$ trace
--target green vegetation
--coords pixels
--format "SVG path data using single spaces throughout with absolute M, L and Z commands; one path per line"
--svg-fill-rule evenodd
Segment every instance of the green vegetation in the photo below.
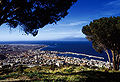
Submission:
M 113 66 L 114 70 L 119 70 L 119 62 L 120 58 L 119 60 L 120 52 L 120 36 L 119 38 L 120 32 L 120 17 L 104 17 L 97 20 L 93 20 L 89 25 L 84 26 L 82 30 L 84 34 L 85 34 L 87 39 L 92 42 L 92 45 L 94 49 L 98 52 L 106 51 L 105 52 L 107 53 L 110 64 L 111 62 L 110 55 L 112 56 Z
M 11 26 L 9 27 L 16 28 L 19 24 L 22 28 L 24 32 L 25 31 L 26 34 L 30 34 L 29 33 L 33 35 L 34 36 L 36 36 L 38 32 L 38 29 L 43 27 L 48 24 L 56 23 L 58 21 L 62 18 L 64 18 L 68 13 L 68 9 L 78 0 L 68 0 L 70 1 L 64 0 L 0 0 L 0 26 L 5 23 L 7 23 L 7 25 Z
M 98 70 L 92 69 L 86 67 L 80 66 L 69 66 L 59 67 L 61 68 L 56 67 L 53 71 L 51 68 L 50 70 L 51 66 L 36 66 L 34 67 L 28 68 L 24 68 L 22 72 L 19 72 L 19 70 L 14 72 L 8 73 L 9 74 L 3 73 L 5 74 L 0 75 L 0 81 L 17 81 L 15 80 L 20 81 L 37 81 L 35 82 L 44 81 L 51 81 L 55 82 L 60 81 L 64 81 L 71 82 L 69 81 L 76 82 L 78 81 L 83 82 L 89 82 L 89 80 L 94 81 L 102 81 L 104 78 L 104 81 L 117 82 L 120 80 L 120 73 L 119 71 L 115 71 L 104 68 L 99 68 Z

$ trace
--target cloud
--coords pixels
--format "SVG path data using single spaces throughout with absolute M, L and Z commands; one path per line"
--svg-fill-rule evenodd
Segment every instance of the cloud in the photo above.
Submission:
M 120 0 L 114 0 L 116 1 L 112 1 L 106 4 L 106 6 L 120 6 Z
M 60 24 L 60 26 L 74 26 L 81 25 L 89 22 L 87 21 L 81 21 L 77 22 L 73 22 L 68 24 Z
M 48 28 L 43 31 L 49 32 L 54 30 L 56 30 L 52 28 L 48 29 Z
M 105 14 L 103 15 L 110 15 L 108 16 L 116 15 L 120 14 L 120 11 L 116 9 L 117 10 L 112 10 L 101 12 Z
M 119 9 L 120 11 L 120 0 L 115 0 L 104 4 L 102 9 L 100 13 L 103 15 L 112 16 L 119 15 L 120 13 Z
M 51 35 L 57 36 L 57 38 L 64 37 L 62 38 L 67 37 L 72 37 L 70 36 L 75 37 L 84 37 L 84 35 L 81 30 L 77 31 L 76 29 L 76 31 L 74 30 L 72 31 L 64 32 L 66 31 L 62 32 L 52 33 L 48 34 Z M 59 36 L 61 37 L 58 37 Z

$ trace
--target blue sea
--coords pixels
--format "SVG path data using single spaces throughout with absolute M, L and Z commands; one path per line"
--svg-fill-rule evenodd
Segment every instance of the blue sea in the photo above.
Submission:
M 103 57 L 105 58 L 103 59 L 100 60 L 104 61 L 108 61 L 108 60 L 107 56 L 105 52 L 101 53 L 97 53 L 92 47 L 92 43 L 88 41 L 8 41 L 6 42 L 0 42 L 0 44 L 38 44 L 47 45 L 49 46 L 42 49 L 43 50 L 54 51 L 67 52 L 71 52 L 84 54 L 96 56 Z M 91 58 L 84 56 L 68 54 L 64 54 L 64 55 L 59 54 L 57 55 L 63 56 L 67 56 L 80 58 L 95 59 L 99 60 L 101 59 L 93 58 Z

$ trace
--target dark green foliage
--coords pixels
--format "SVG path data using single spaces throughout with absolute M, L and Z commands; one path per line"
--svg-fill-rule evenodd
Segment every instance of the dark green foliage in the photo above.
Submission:
M 87 37 L 91 42 L 92 40 L 93 46 L 94 48 L 98 50 L 99 49 L 105 48 L 115 50 L 119 50 L 120 42 L 120 37 L 119 39 L 120 31 L 120 17 L 112 17 L 106 18 L 108 17 L 104 17 L 102 18 L 101 18 L 97 20 L 93 20 L 93 22 L 92 22 L 88 25 L 84 26 L 82 30 L 85 35 L 87 35 Z
M 9 74 L 4 76 L 0 76 L 0 80 L 3 80 L 7 78 L 15 78 L 15 79 L 19 77 L 19 74 L 18 74 L 12 73 L 14 74 Z
M 1 73 L 0 74 L 7 74 L 13 72 L 13 70 L 9 68 L 5 68 L 5 67 L 1 69 L 0 70 Z
M 37 35 L 38 31 L 38 29 L 44 27 L 45 25 L 55 23 L 60 20 L 60 19 L 65 17 L 68 13 L 67 10 L 78 0 L 0 0 L 0 25 L 4 24 L 2 23 L 6 23 L 11 27 L 16 28 L 19 24 L 22 27 L 26 34 L 27 34 L 31 33 L 33 36 Z
M 23 73 L 24 72 L 24 68 L 23 65 L 19 65 L 17 68 L 18 73 Z
M 97 20 L 93 20 L 91 23 L 90 21 L 90 24 L 83 27 L 82 31 L 86 36 L 87 39 L 92 42 L 93 48 L 98 52 L 107 51 L 105 50 L 110 50 L 114 53 L 112 53 L 113 57 L 113 64 L 115 64 L 114 62 L 118 63 L 119 66 L 119 62 L 120 46 L 120 36 L 119 38 L 120 34 L 120 17 L 104 17 Z M 116 61 L 115 59 L 116 56 Z M 117 58 L 118 56 L 118 60 Z
M 35 76 L 39 78 L 42 78 L 42 74 L 36 71 L 34 72 L 30 72 L 25 74 L 31 78 L 35 77 Z
M 70 73 L 75 69 L 71 68 L 70 69 L 66 69 L 63 71 Z

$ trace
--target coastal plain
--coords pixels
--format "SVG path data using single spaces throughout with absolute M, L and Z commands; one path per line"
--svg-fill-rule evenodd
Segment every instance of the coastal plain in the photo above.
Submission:
M 98 60 L 92 60 L 94 59 L 89 60 L 85 58 L 80 58 L 82 59 L 74 57 L 62 56 L 58 56 L 58 54 L 69 54 L 84 55 L 82 54 L 70 52 L 66 52 L 50 51 L 44 51 L 40 49 L 47 47 L 47 45 L 38 45 L 26 44 L 28 45 L 20 44 L 22 45 L 18 44 L 14 45 L 15 44 L 11 44 L 9 45 L 0 45 L 0 57 L 1 55 L 0 64 L 0 68 L 1 68 L 7 65 L 12 66 L 10 67 L 21 65 L 27 65 L 29 67 L 39 66 L 48 65 L 57 65 L 57 66 L 69 64 L 74 65 L 86 65 L 91 66 L 104 67 L 109 68 L 109 66 L 108 62 L 106 62 Z M 90 56 L 91 57 L 90 55 L 83 54 L 86 56 Z
M 58 80 L 65 81 L 74 81 L 81 80 L 86 81 L 87 78 L 94 78 L 92 77 L 87 76 L 90 74 L 91 74 L 91 71 L 96 74 L 96 73 L 100 74 L 99 73 L 98 71 L 102 72 L 109 71 L 110 65 L 109 67 L 109 62 L 102 61 L 98 60 L 92 60 L 94 59 L 89 60 L 85 58 L 81 58 L 62 56 L 58 56 L 58 54 L 81 54 L 79 53 L 67 52 L 49 51 L 40 50 L 48 46 L 46 45 L 38 45 L 26 44 L 28 45 L 20 44 L 15 44 L 3 45 L 4 44 L 0 45 L 0 80 L 2 81 L 7 80 L 5 81 L 26 80 L 48 80 L 46 81 L 51 80 L 60 81 Z M 86 74 L 87 74 L 87 70 L 88 72 L 88 75 L 83 75 Z M 108 77 L 105 77 L 102 79 L 106 78 Z M 85 73 L 84 72 L 85 71 L 86 71 Z M 112 63 L 111 64 L 112 66 Z

